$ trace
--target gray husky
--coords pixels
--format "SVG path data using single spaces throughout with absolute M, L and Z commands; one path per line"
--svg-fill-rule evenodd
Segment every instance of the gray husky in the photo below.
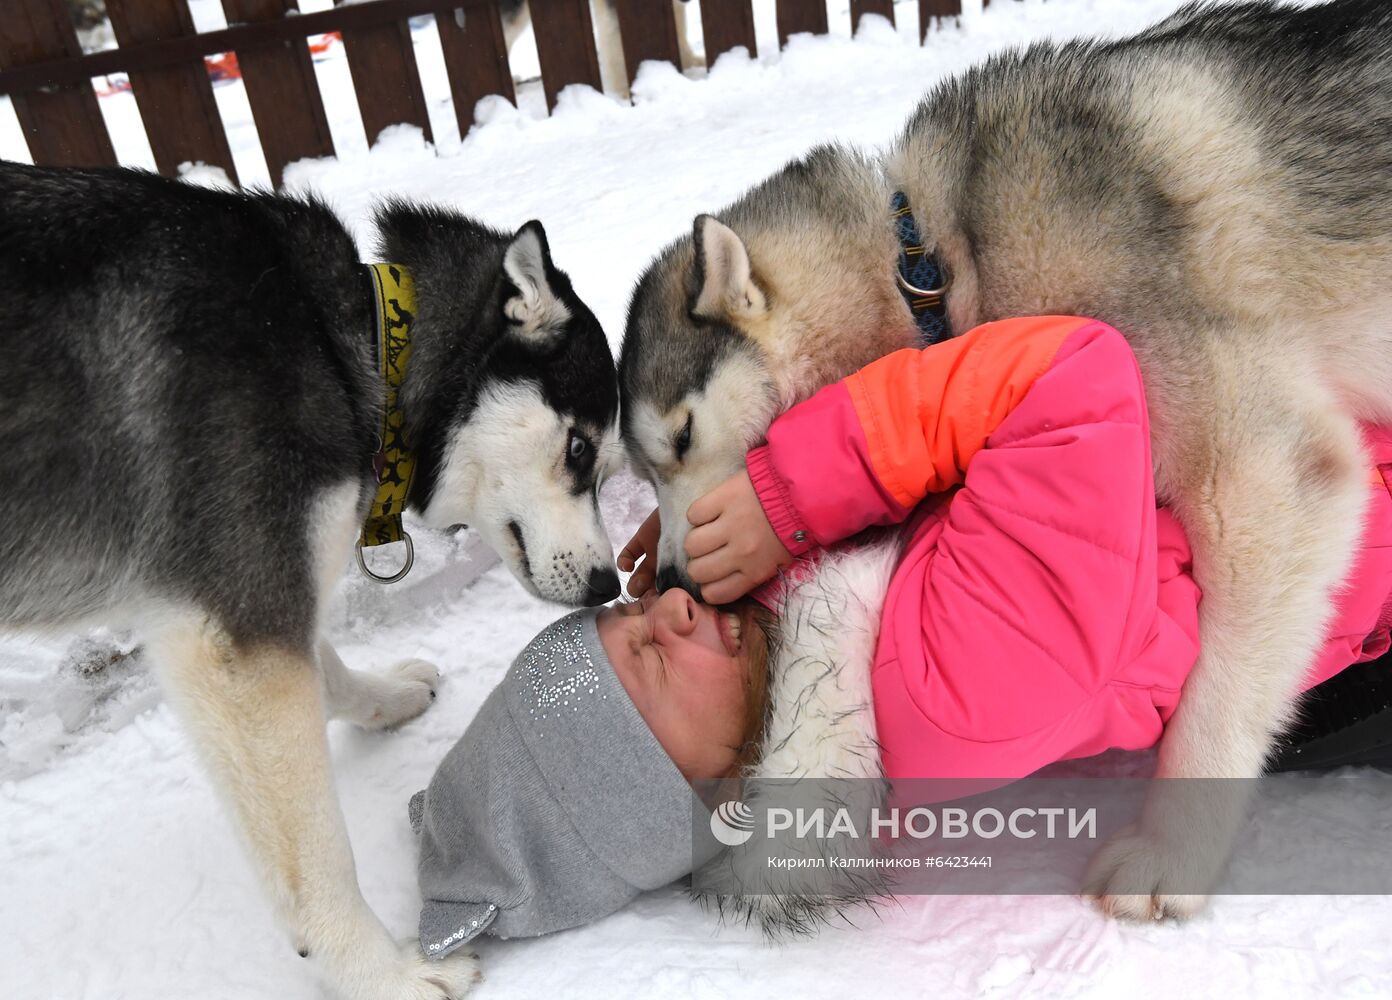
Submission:
M 50 627 L 126 618 L 136 627 L 234 815 L 300 953 L 314 959 L 340 996 L 376 1000 L 457 997 L 476 977 L 470 957 L 427 964 L 414 944 L 400 950 L 362 900 L 332 780 L 324 729 L 326 715 L 381 729 L 428 708 L 439 676 L 431 664 L 408 660 L 380 676 L 348 670 L 319 635 L 320 610 L 348 560 L 378 486 L 386 387 L 374 361 L 377 310 L 353 240 L 329 209 L 311 200 L 206 190 L 130 170 L 47 170 L 0 163 L 0 325 L 9 332 L 0 373 L 0 494 L 14 517 L 0 540 L 0 627 Z M 394 201 L 376 214 L 383 258 L 408 269 L 416 284 L 410 358 L 398 400 L 417 468 L 410 501 L 427 525 L 475 524 L 531 591 L 567 603 L 601 603 L 619 591 L 596 501 L 599 480 L 620 463 L 615 371 L 601 327 L 554 264 L 538 222 L 506 235 L 446 211 Z
M 1349 568 L 1359 528 L 1366 470 L 1355 420 L 1392 421 L 1392 5 L 1379 0 L 1340 0 L 1320 6 L 1192 4 L 1133 39 L 1038 45 L 997 57 L 930 92 L 881 161 L 823 147 L 787 167 L 661 253 L 634 292 L 620 367 L 624 435 L 634 464 L 657 485 L 662 525 L 659 584 L 685 584 L 683 547 L 688 503 L 736 470 L 777 412 L 884 353 L 916 343 L 918 330 L 895 281 L 899 242 L 888 211 L 893 192 L 904 192 L 919 229 L 947 274 L 946 313 L 953 331 L 1016 315 L 1071 313 L 1101 318 L 1126 333 L 1142 366 L 1152 419 L 1157 489 L 1188 529 L 1202 589 L 1202 652 L 1160 748 L 1159 776 L 1169 778 L 1254 778 L 1292 712 L 1295 692 L 1322 636 L 1334 589 Z M 1134 831 L 1102 848 L 1087 882 L 1109 914 L 1139 918 L 1192 914 L 1216 879 L 1244 814 L 1239 796 L 1202 802 L 1190 782 L 1160 783 Z

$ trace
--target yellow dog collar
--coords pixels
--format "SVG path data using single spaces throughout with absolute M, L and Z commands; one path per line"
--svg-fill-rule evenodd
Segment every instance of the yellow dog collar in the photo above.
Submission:
M 375 348 L 377 369 L 385 384 L 385 403 L 377 450 L 372 460 L 377 489 L 356 548 L 357 565 L 368 578 L 383 584 L 395 583 L 405 577 L 412 567 L 414 554 L 411 538 L 402 525 L 402 515 L 410 493 L 415 471 L 415 458 L 404 438 L 404 420 L 399 404 L 399 391 L 404 379 L 411 351 L 410 331 L 416 309 L 414 283 L 408 270 L 397 263 L 365 264 L 374 293 L 376 327 Z M 362 554 L 363 548 L 399 542 L 406 543 L 405 561 L 399 572 L 383 577 L 369 569 Z

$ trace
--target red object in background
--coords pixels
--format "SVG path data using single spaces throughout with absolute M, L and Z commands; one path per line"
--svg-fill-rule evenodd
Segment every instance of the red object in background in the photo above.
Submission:
M 211 82 L 215 84 L 241 79 L 241 73 L 235 51 L 211 56 L 204 58 Z M 312 56 L 322 56 L 342 41 L 341 35 L 338 31 L 312 37 L 307 40 Z M 131 88 L 128 78 L 123 75 L 105 77 L 104 85 L 97 86 L 98 97 L 105 97 L 120 93 L 130 92 Z
M 342 37 L 340 32 L 330 32 L 310 39 L 309 44 L 311 55 L 320 55 L 328 51 L 334 44 L 341 43 Z
M 205 62 L 207 66 L 210 79 L 214 84 L 241 78 L 240 70 L 235 52 L 229 52 L 205 57 Z

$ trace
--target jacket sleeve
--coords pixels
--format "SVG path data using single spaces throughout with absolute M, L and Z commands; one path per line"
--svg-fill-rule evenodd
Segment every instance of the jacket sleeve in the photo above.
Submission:
M 1189 572 L 1188 547 L 1177 521 L 1156 506 L 1143 382 L 1130 346 L 1117 331 L 1094 321 L 1070 334 L 1025 396 L 972 458 L 961 487 L 942 502 L 924 506 L 886 602 L 874 677 L 877 725 L 887 774 L 892 777 L 929 776 L 1016 778 L 1058 759 L 1154 743 L 1197 653 L 1198 591 Z
M 828 545 L 870 526 L 900 522 L 926 495 L 960 485 L 973 456 L 983 448 L 993 431 L 1014 411 L 1053 362 L 1062 344 L 1079 329 L 1098 324 L 1076 317 L 1040 317 L 985 324 L 961 336 L 921 350 L 906 349 L 884 357 L 786 412 L 771 425 L 766 444 L 750 451 L 745 462 L 767 518 L 787 549 L 798 556 L 815 544 Z

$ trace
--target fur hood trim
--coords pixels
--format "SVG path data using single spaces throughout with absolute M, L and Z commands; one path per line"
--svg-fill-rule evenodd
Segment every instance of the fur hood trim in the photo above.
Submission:
M 780 631 L 769 657 L 769 706 L 760 760 L 746 771 L 742 801 L 757 812 L 785 801 L 803 808 L 849 809 L 860 818 L 883 799 L 886 788 L 876 734 L 871 675 L 884 599 L 902 551 L 900 532 L 890 530 L 854 548 L 826 554 L 812 572 L 787 584 L 777 607 Z M 727 918 L 760 925 L 771 938 L 810 932 L 850 905 L 870 901 L 888 891 L 881 877 L 858 869 L 819 878 L 817 895 L 806 892 L 805 877 L 767 866 L 768 845 L 757 838 L 742 847 L 727 848 L 697 874 L 692 895 Z M 810 838 L 779 843 L 779 850 L 804 856 L 840 854 L 835 840 Z M 865 779 L 851 782 L 821 781 L 815 779 Z

